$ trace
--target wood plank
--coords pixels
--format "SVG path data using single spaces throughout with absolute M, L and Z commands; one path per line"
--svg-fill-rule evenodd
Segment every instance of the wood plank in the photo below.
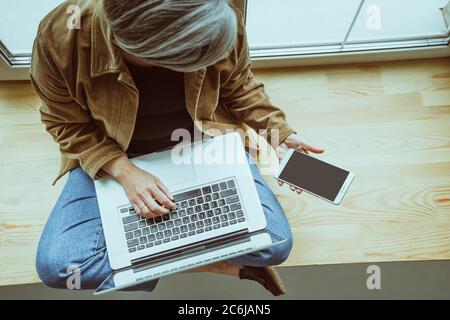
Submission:
M 263 81 L 272 100 L 286 112 L 289 122 L 304 136 L 327 150 L 320 158 L 350 169 L 356 173 L 356 178 L 342 204 L 334 206 L 307 194 L 297 196 L 285 187 L 279 187 L 270 175 L 264 176 L 284 208 L 291 224 L 294 237 L 294 247 L 290 257 L 282 266 L 295 266 L 346 263 L 361 263 L 387 261 L 436 260 L 450 259 L 450 58 L 381 63 L 260 70 L 255 71 L 255 79 Z M 34 269 L 34 256 L 40 233 L 65 180 L 52 187 L 51 183 L 59 167 L 58 148 L 45 131 L 36 112 L 39 102 L 28 82 L 1 82 L 0 90 L 0 204 L 0 285 L 39 282 Z

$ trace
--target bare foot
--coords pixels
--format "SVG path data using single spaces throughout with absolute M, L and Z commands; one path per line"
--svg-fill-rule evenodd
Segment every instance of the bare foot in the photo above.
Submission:
M 239 270 L 244 267 L 239 265 L 228 262 L 220 262 L 212 264 L 196 268 L 186 271 L 184 272 L 188 273 L 209 272 L 221 274 L 234 276 L 239 277 Z

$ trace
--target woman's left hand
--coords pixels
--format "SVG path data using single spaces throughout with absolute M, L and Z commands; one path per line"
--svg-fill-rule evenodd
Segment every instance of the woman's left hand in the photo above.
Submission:
M 318 154 L 323 153 L 325 149 L 313 147 L 302 139 L 299 135 L 295 134 L 291 134 L 282 144 L 280 144 L 276 150 L 277 155 L 279 160 L 281 161 L 289 149 L 294 149 L 304 153 L 309 154 L 310 152 Z M 290 189 L 301 195 L 302 189 L 291 186 Z M 284 182 L 278 181 L 279 185 L 282 186 Z

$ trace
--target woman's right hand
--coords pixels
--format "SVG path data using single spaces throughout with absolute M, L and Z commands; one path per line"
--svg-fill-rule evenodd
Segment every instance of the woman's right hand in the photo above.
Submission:
M 136 212 L 144 217 L 154 217 L 170 213 L 170 209 L 175 209 L 174 199 L 167 187 L 163 184 L 159 178 L 143 170 L 136 166 L 126 157 L 120 157 L 107 163 L 102 169 L 112 175 L 123 187 L 129 200 L 132 204 Z

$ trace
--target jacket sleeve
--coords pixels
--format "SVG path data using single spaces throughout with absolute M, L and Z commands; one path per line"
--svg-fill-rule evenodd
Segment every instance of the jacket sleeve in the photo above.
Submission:
M 227 77 L 226 83 L 222 85 L 220 97 L 221 101 L 234 116 L 238 119 L 257 131 L 262 130 L 266 130 L 266 139 L 271 144 L 271 129 L 278 130 L 279 138 L 279 143 L 281 143 L 291 134 L 296 132 L 286 122 L 284 112 L 279 108 L 271 103 L 269 98 L 265 92 L 263 84 L 255 81 L 250 67 L 251 63 L 248 44 L 244 25 L 242 17 L 238 15 L 239 24 L 237 45 L 230 55 L 229 60 L 233 66 Z
M 118 144 L 107 136 L 106 132 L 100 129 L 91 116 L 87 107 L 83 107 L 73 99 L 61 74 L 44 47 L 38 34 L 33 46 L 31 70 L 31 79 L 34 89 L 42 101 L 40 109 L 41 120 L 45 127 L 59 147 L 61 154 L 70 159 L 76 159 L 84 171 L 94 180 L 105 173 L 100 169 L 109 161 L 125 154 Z

